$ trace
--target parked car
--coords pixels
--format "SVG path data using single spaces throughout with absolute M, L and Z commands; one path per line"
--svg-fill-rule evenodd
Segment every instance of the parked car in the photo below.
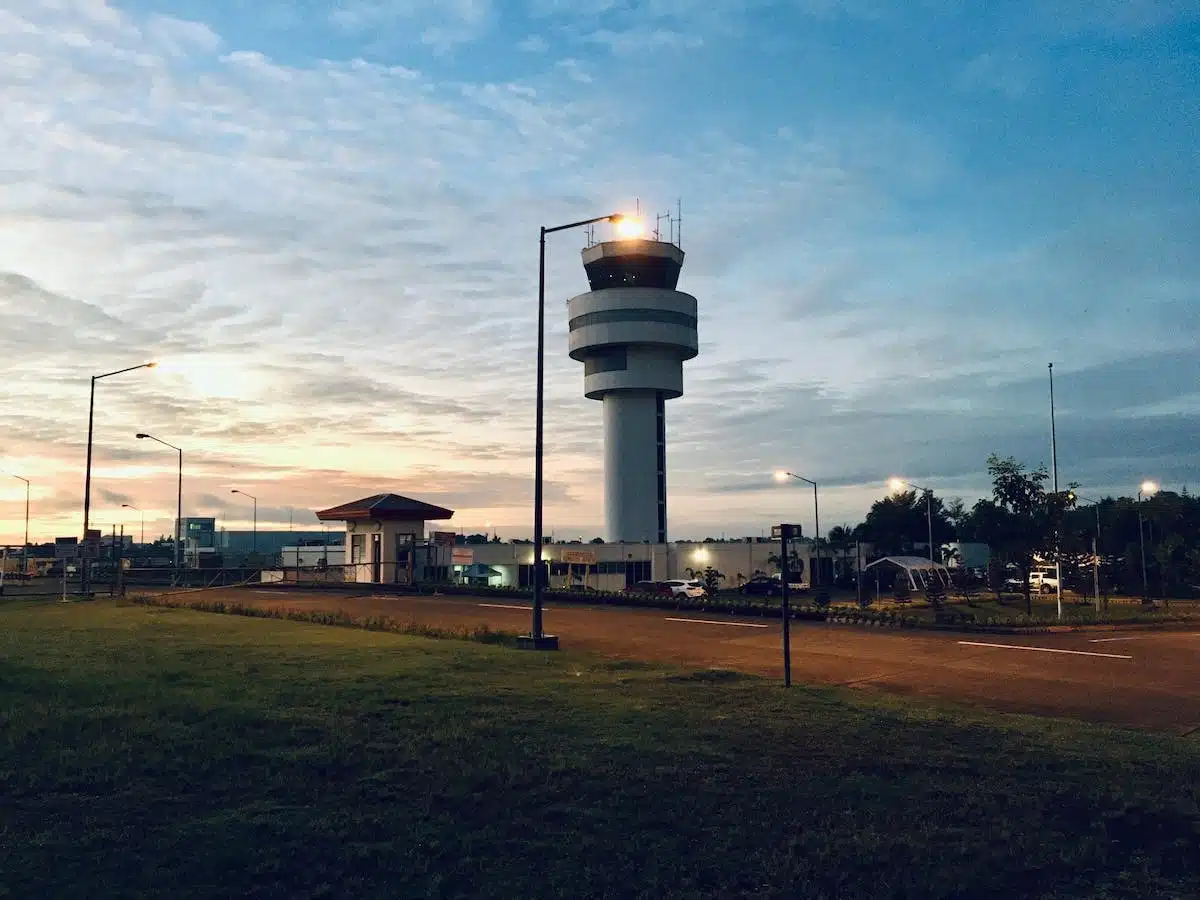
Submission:
M 1059 582 L 1056 571 L 1053 567 L 1046 567 L 1033 569 L 1029 576 L 1029 580 L 1031 592 L 1038 592 L 1044 594 L 1055 592 L 1058 588 Z M 1005 584 L 1010 590 L 1023 591 L 1022 579 L 1018 575 L 1007 578 Z
M 762 596 L 773 597 L 782 595 L 782 580 L 764 575 L 759 575 L 751 578 L 741 585 L 739 589 L 740 593 L 747 596 Z
M 674 596 L 685 596 L 689 598 L 701 598 L 707 596 L 707 591 L 703 584 L 697 580 L 683 579 L 673 579 L 662 582 L 669 587 Z
M 673 596 L 674 592 L 670 586 L 664 582 L 648 581 L 641 581 L 626 589 L 627 593 L 669 596 Z

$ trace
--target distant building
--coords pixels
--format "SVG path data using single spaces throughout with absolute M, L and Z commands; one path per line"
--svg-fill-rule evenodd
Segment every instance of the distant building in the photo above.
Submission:
M 427 523 L 451 518 L 453 511 L 395 494 L 378 494 L 316 513 L 322 521 L 345 521 L 344 568 L 337 576 L 347 581 L 374 583 L 399 583 L 453 579 L 482 585 L 527 587 L 533 585 L 533 543 L 503 543 L 457 544 L 454 532 L 426 531 Z M 622 590 L 641 581 L 701 577 L 709 566 L 724 576 L 721 584 L 733 587 L 755 575 L 779 573 L 779 542 L 747 537 L 741 541 L 653 543 L 633 542 L 545 544 L 541 558 L 548 566 L 551 587 L 586 586 L 602 590 Z M 809 582 L 816 553 L 811 541 L 797 542 L 790 564 L 800 581 Z M 853 569 L 855 551 L 835 551 L 822 547 L 820 584 L 832 584 L 834 573 L 834 556 Z M 289 554 L 299 553 L 301 568 L 320 565 L 320 556 L 307 547 L 292 547 L 284 554 L 283 567 L 294 566 Z M 337 567 L 332 547 L 324 556 L 325 566 Z

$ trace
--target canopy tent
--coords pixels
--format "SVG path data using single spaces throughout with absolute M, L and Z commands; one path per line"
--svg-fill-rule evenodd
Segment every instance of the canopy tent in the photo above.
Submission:
M 934 583 L 943 588 L 951 588 L 953 584 L 948 568 L 943 565 L 922 557 L 908 556 L 890 556 L 876 560 L 864 567 L 863 572 L 877 566 L 887 566 L 903 572 L 907 577 L 912 590 L 926 590 Z

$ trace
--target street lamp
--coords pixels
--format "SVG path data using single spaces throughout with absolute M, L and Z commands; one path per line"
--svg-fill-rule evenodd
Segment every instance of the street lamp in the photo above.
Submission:
M 928 540 L 929 558 L 931 562 L 935 562 L 934 553 L 932 523 L 932 490 L 918 485 L 898 477 L 892 477 L 889 481 L 889 487 L 894 492 L 902 491 L 906 486 L 925 493 L 927 512 Z
M 83 523 L 83 547 L 81 553 L 82 574 L 81 579 L 81 592 L 84 597 L 90 599 L 90 562 L 88 556 L 88 535 L 90 520 L 90 496 L 93 438 L 95 389 L 97 380 L 145 368 L 153 368 L 157 365 L 156 361 L 137 365 L 91 377 L 89 407 L 88 434 L 86 453 L 85 484 Z
M 815 590 L 820 580 L 820 561 L 821 563 L 819 520 L 818 483 L 801 475 L 782 470 L 775 473 L 775 479 L 780 482 L 784 482 L 790 477 L 804 482 L 811 485 L 813 489 L 814 509 L 814 537 L 815 559 L 816 565 L 814 571 L 810 575 L 811 586 Z
M 25 532 L 22 556 L 22 577 L 28 575 L 28 566 L 29 526 L 30 490 L 30 483 L 29 479 L 13 474 L 13 477 L 25 482 Z
M 140 525 L 140 535 L 139 544 L 144 545 L 144 511 L 137 507 L 127 503 L 120 505 L 124 508 L 127 508 L 139 512 L 141 524 Z
M 1138 493 L 1138 513 L 1141 568 L 1143 587 L 1143 603 L 1149 603 L 1148 582 L 1144 535 L 1144 526 L 1141 508 L 1144 494 L 1147 498 L 1154 495 L 1159 490 L 1159 486 L 1153 481 L 1147 480 L 1141 484 Z
M 238 489 L 232 489 L 231 493 L 240 494 L 253 500 L 253 519 L 252 542 L 252 554 L 257 555 L 256 533 L 257 529 L 257 499 L 256 497 Z
M 536 370 L 535 461 L 534 505 L 533 602 L 530 635 L 519 637 L 518 646 L 527 649 L 558 649 L 557 636 L 544 634 L 542 629 L 544 587 L 542 569 L 543 535 L 543 467 L 544 445 L 544 355 L 545 333 L 545 275 L 546 235 L 605 221 L 613 223 L 623 238 L 634 238 L 641 233 L 640 221 L 618 213 L 591 218 L 553 227 L 541 226 L 539 236 L 538 319 Z
M 182 489 L 183 454 L 182 449 L 145 432 L 136 434 L 137 439 L 150 439 L 178 452 L 177 512 L 175 534 L 175 564 L 177 584 L 182 584 Z

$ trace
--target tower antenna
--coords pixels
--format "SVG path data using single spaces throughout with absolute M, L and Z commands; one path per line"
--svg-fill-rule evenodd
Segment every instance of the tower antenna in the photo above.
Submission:
M 677 219 L 678 225 L 676 245 L 682 250 L 682 242 L 681 235 L 682 229 L 681 225 L 682 221 L 681 202 L 681 196 L 677 200 Z

